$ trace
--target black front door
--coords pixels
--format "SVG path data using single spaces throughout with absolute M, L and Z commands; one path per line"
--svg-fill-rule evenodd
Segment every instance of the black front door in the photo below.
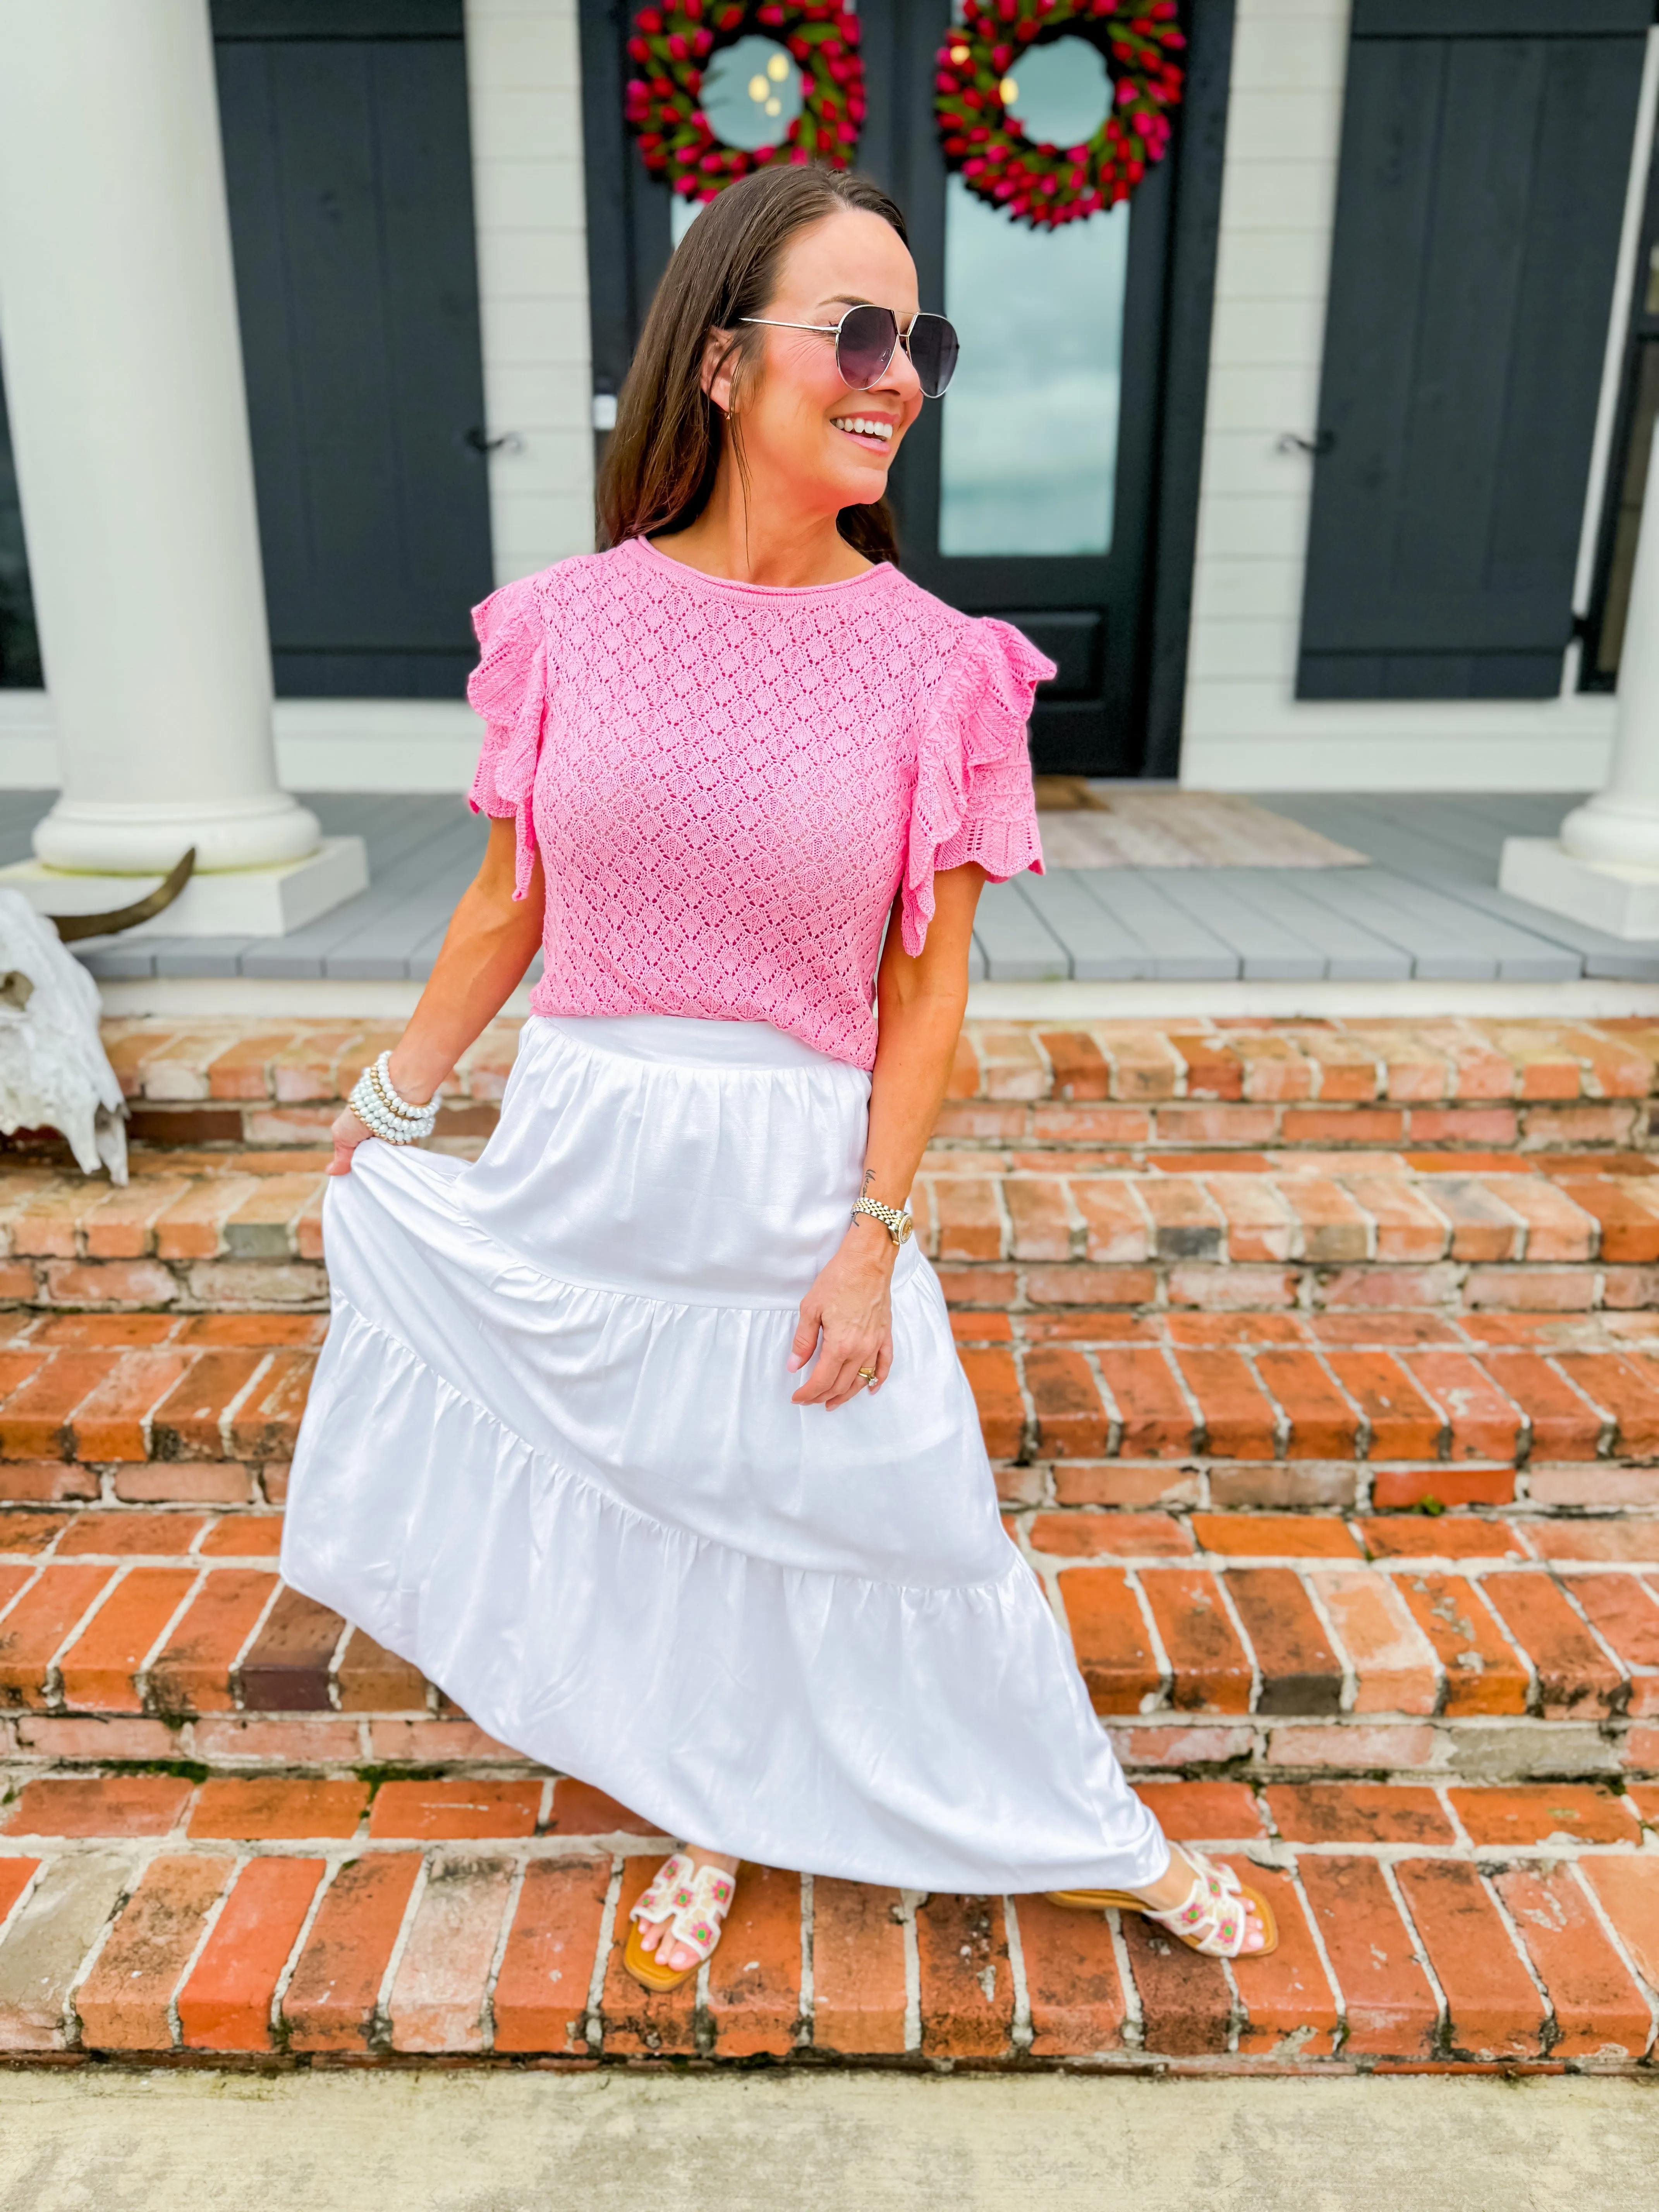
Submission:
M 475 653 L 466 611 L 492 585 L 462 0 L 214 0 L 218 85 L 276 689 L 283 696 L 459 696 Z
M 946 400 L 926 406 L 895 467 L 890 487 L 906 571 L 954 605 L 1013 620 L 1059 666 L 1038 696 L 1031 736 L 1038 769 L 1095 775 L 1170 775 L 1176 766 L 1203 392 L 1231 0 L 1204 0 L 1182 13 L 1195 33 L 1186 104 L 1177 112 L 1175 150 L 1145 179 L 1128 204 L 1045 234 L 1010 221 L 947 174 L 933 115 L 934 60 L 951 26 L 951 0 L 862 0 L 859 9 L 869 106 L 857 161 L 903 205 L 925 305 L 949 313 L 963 337 L 963 361 Z M 623 49 L 629 11 L 620 0 L 581 0 L 596 390 L 616 391 L 672 240 L 669 196 L 621 131 Z M 1113 93 L 1097 48 L 1073 36 L 1036 46 L 1020 58 L 1017 110 L 1034 134 L 1071 144 L 1095 130 Z

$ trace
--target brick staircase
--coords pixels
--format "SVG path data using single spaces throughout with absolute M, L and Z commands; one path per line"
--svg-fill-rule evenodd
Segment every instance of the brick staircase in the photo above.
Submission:
M 112 1023 L 107 1040 L 131 1099 L 134 1178 L 125 1192 L 80 1179 L 49 1140 L 13 1139 L 0 1158 L 0 1741 L 9 1788 L 0 1842 L 0 2049 L 125 2051 L 682 2052 L 1186 2064 L 1646 2063 L 1659 1979 L 1659 1025 L 1630 1023 L 971 1025 L 917 1194 L 918 1229 L 945 1281 L 1016 1542 L 1055 1603 L 1119 1753 L 1176 1831 L 1255 1863 L 1286 1924 L 1281 1954 L 1228 1970 L 1033 1900 L 909 1899 L 770 1873 L 744 1886 L 754 1924 L 683 1999 L 646 2003 L 611 1955 L 650 1848 L 630 1814 L 525 1765 L 408 1668 L 274 1576 L 285 1474 L 326 1303 L 319 1231 L 325 1126 L 380 1034 L 362 1025 Z M 501 1024 L 469 1055 L 445 1101 L 437 1143 L 475 1153 L 491 1129 L 516 1038 Z

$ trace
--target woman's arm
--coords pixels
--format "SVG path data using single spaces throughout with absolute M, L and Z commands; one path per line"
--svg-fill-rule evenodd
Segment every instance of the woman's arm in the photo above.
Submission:
M 893 1206 L 904 1206 L 945 1093 L 967 1002 L 969 954 L 974 915 L 986 876 L 972 863 L 935 875 L 935 910 L 921 956 L 913 958 L 904 951 L 895 911 L 878 973 L 878 1044 L 872 1079 L 863 1194 Z M 877 1389 L 890 1370 L 892 1353 L 890 1285 L 897 1249 L 878 1219 L 859 1213 L 804 1301 L 787 1366 L 794 1372 L 818 1352 L 811 1376 L 793 1395 L 793 1402 L 836 1407 L 848 1402 L 861 1388 L 859 1369 L 874 1370 Z
M 463 1053 L 496 1015 L 522 979 L 541 940 L 544 895 L 539 857 L 525 900 L 514 901 L 516 829 L 512 819 L 492 820 L 483 864 L 455 909 L 433 972 L 407 1028 L 391 1055 L 390 1072 L 395 1088 L 412 1103 L 424 1104 L 434 1095 Z M 355 1148 L 371 1133 L 348 1107 L 331 1125 L 334 1155 L 329 1174 L 348 1173 Z

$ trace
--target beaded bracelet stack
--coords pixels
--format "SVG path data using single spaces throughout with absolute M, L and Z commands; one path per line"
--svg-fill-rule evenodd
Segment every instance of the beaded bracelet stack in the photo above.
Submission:
M 373 1066 L 365 1066 L 347 1102 L 353 1111 L 374 1136 L 394 1145 L 408 1144 L 430 1136 L 435 1127 L 437 1110 L 435 1101 L 420 1107 L 405 1101 L 393 1085 L 389 1073 L 390 1052 L 382 1052 Z

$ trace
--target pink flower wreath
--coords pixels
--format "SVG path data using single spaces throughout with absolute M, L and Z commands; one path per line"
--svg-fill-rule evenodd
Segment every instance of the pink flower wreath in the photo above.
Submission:
M 1185 46 L 1176 0 L 965 0 L 962 23 L 949 32 L 936 64 L 935 112 L 945 159 L 976 194 L 1035 227 L 1054 228 L 1127 198 L 1147 169 L 1164 156 L 1171 134 L 1168 110 L 1180 102 L 1184 71 L 1170 56 Z M 1008 112 L 1004 85 L 1020 53 L 1066 25 L 1095 35 L 1108 52 L 1115 105 L 1090 140 L 1065 149 L 1029 138 L 1017 118 Z
M 778 161 L 802 164 L 814 160 L 839 169 L 848 166 L 866 110 L 863 64 L 858 52 L 859 21 L 836 0 L 763 0 L 763 4 L 708 4 L 708 0 L 672 0 L 672 5 L 642 7 L 635 15 L 627 52 L 638 72 L 625 87 L 625 118 L 636 133 L 647 167 L 665 178 L 677 195 L 711 201 L 724 187 L 757 168 Z M 710 54 L 744 31 L 772 32 L 800 66 L 803 106 L 778 145 L 750 151 L 726 146 L 718 139 L 699 101 L 705 64 Z

